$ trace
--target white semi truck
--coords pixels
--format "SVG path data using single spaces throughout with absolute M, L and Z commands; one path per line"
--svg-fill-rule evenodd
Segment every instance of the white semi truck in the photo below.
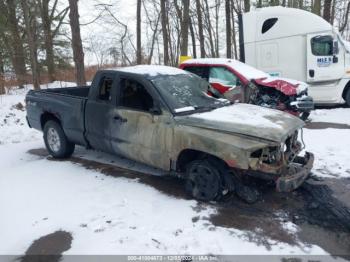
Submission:
M 350 107 L 350 47 L 349 43 L 343 40 L 337 31 L 326 21 L 322 18 L 309 12 L 298 9 L 279 7 L 260 8 L 244 14 L 240 18 L 240 39 L 241 61 L 253 66 L 274 76 L 285 77 L 299 80 L 309 84 L 309 94 L 313 97 L 316 104 L 340 104 L 346 102 Z

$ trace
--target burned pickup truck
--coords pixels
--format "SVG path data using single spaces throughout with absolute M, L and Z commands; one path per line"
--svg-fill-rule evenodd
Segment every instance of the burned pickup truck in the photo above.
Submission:
M 159 66 L 137 66 L 99 71 L 96 75 L 91 86 L 51 89 L 29 92 L 26 97 L 27 117 L 30 127 L 43 131 L 46 148 L 53 157 L 58 158 L 71 157 L 76 144 L 122 156 L 160 169 L 186 179 L 186 188 L 192 197 L 205 201 L 215 200 L 226 194 L 235 190 L 236 177 L 250 175 L 275 181 L 277 191 L 290 191 L 298 187 L 308 176 L 313 164 L 313 155 L 309 153 L 299 156 L 303 146 L 298 140 L 298 134 L 304 123 L 296 117 L 279 111 L 247 104 L 234 104 L 224 99 L 216 99 L 206 94 L 209 83 L 194 74 L 175 68 Z

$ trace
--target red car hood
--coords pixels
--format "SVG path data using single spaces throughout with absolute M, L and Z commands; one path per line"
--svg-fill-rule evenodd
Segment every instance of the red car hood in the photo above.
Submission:
M 278 90 L 288 96 L 295 95 L 299 94 L 298 93 L 298 90 L 299 84 L 293 84 L 282 79 L 274 78 L 261 78 L 257 79 L 253 79 L 255 80 L 253 81 L 259 85 L 274 88 Z

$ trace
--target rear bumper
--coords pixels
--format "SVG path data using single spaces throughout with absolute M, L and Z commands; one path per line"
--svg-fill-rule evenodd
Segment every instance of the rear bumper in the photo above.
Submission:
M 291 172 L 290 173 L 280 177 L 276 180 L 276 190 L 279 192 L 289 192 L 299 187 L 308 177 L 313 166 L 314 160 L 314 156 L 312 153 L 306 152 L 304 157 L 297 156 L 291 164 L 289 172 Z

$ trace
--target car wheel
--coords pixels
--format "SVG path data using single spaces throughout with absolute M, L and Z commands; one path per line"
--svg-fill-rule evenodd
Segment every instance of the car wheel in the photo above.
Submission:
M 300 119 L 304 121 L 306 121 L 310 115 L 312 113 L 308 112 L 304 112 L 300 115 Z
M 46 148 L 51 155 L 55 158 L 66 158 L 70 157 L 73 153 L 75 148 L 75 144 L 69 141 L 66 136 L 60 124 L 55 121 L 50 120 L 45 124 L 44 129 L 44 140 L 46 147 Z
M 221 197 L 222 187 L 222 181 L 219 169 L 214 166 L 209 160 L 205 159 L 201 160 L 197 160 L 193 161 L 187 166 L 186 173 L 187 177 L 186 186 L 186 190 L 189 195 L 194 198 L 198 200 L 205 201 L 211 201 L 216 200 Z

